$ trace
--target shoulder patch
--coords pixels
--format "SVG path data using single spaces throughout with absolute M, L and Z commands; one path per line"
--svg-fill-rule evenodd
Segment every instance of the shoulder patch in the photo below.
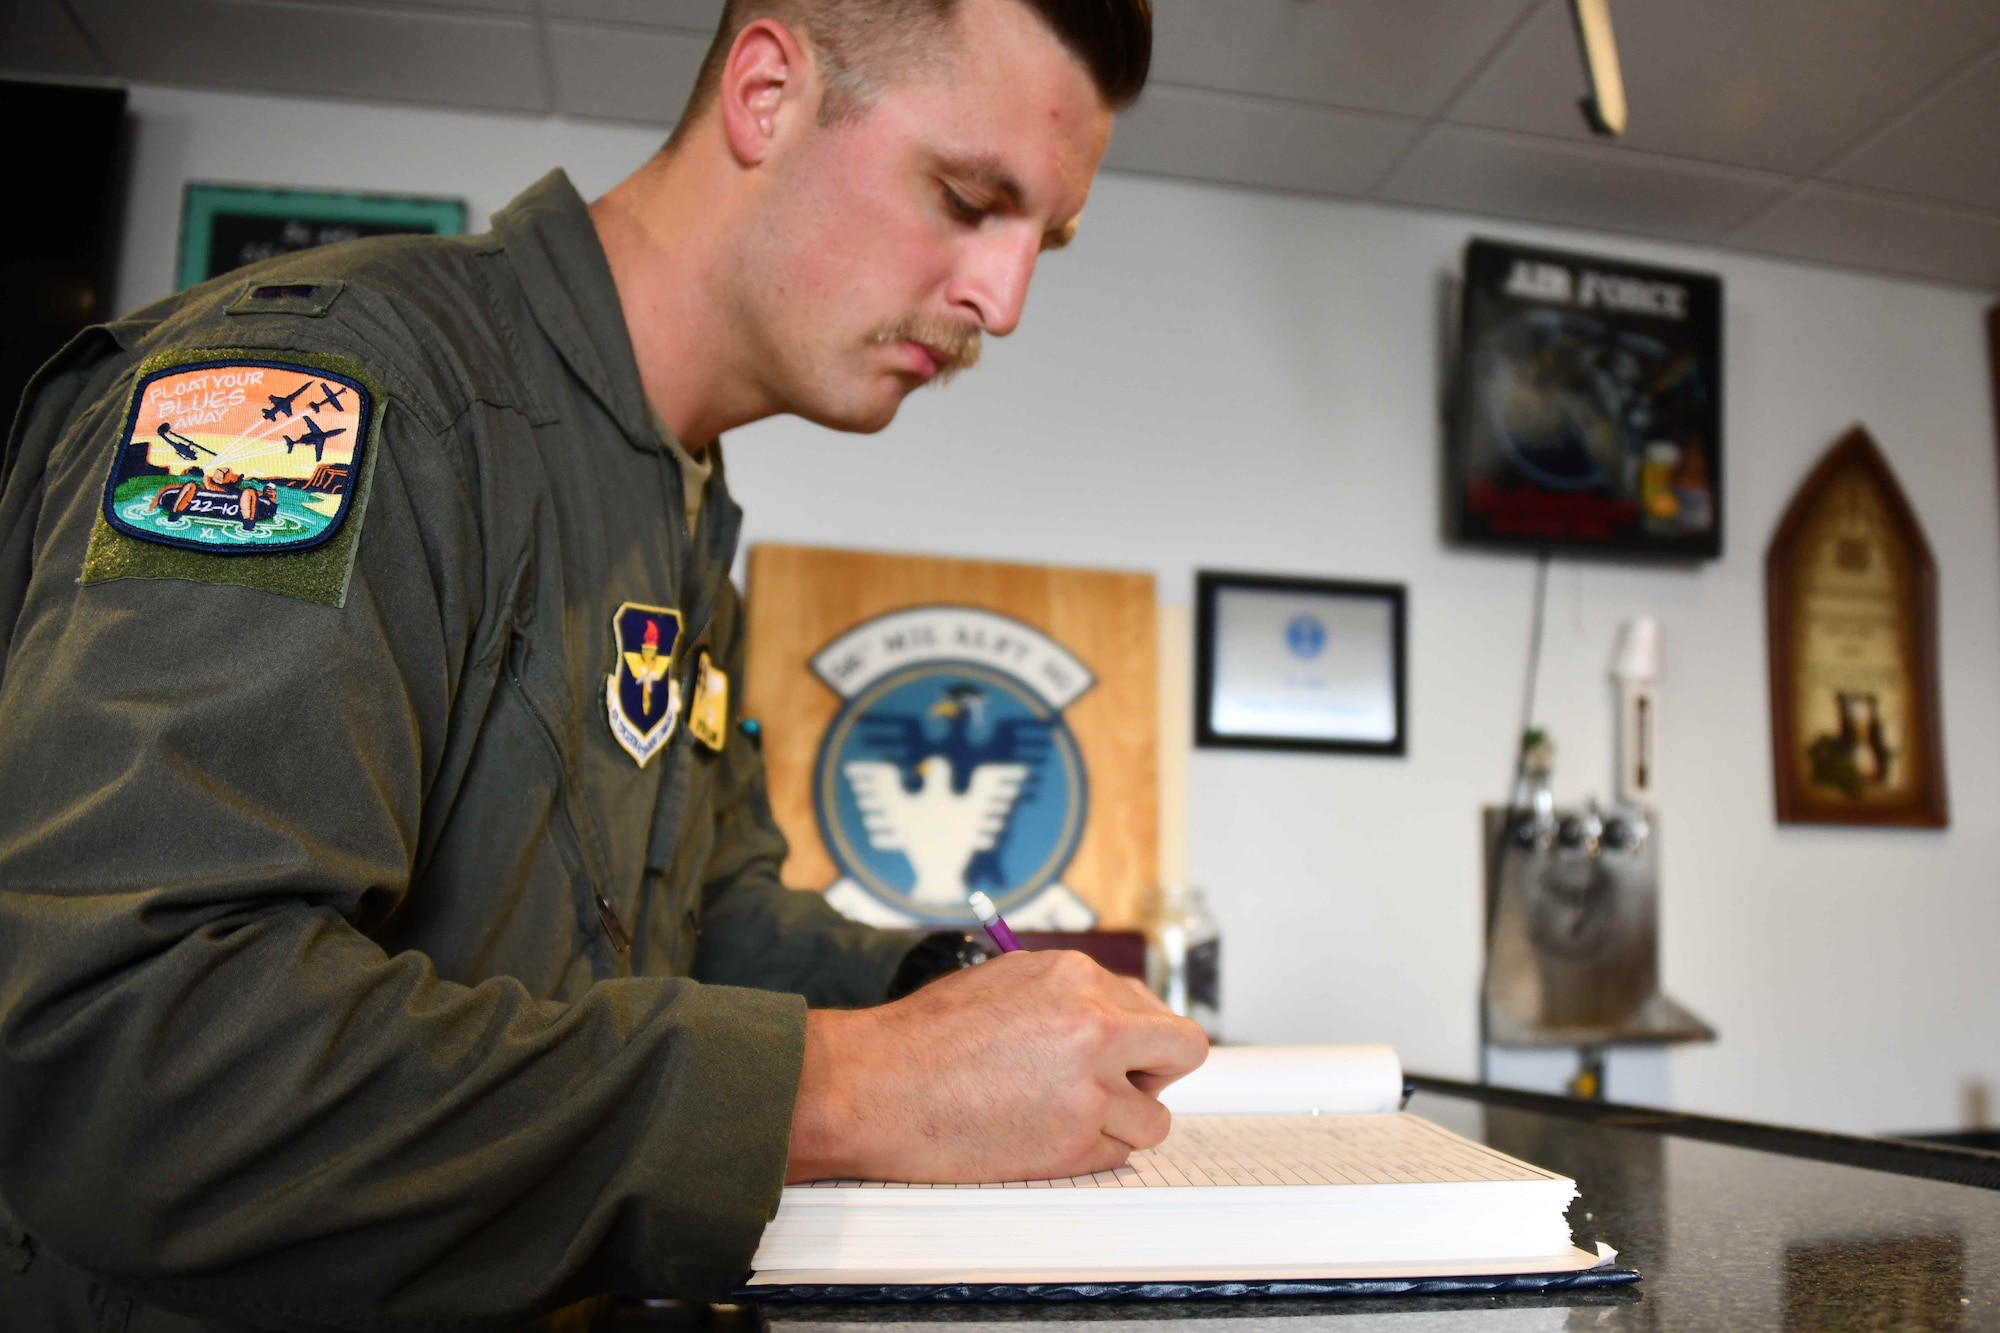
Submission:
M 122 577 L 169 577 L 247 585 L 335 605 L 343 604 L 366 496 L 380 396 L 368 374 L 346 359 L 312 354 L 212 350 L 156 359 L 142 367 L 112 458 L 81 581 L 86 584 Z
M 359 381 L 328 369 L 283 362 L 229 358 L 157 369 L 139 379 L 104 494 L 103 515 L 114 529 L 144 541 L 225 556 L 303 551 L 323 545 L 337 534 L 351 509 L 356 471 L 365 452 L 374 400 Z

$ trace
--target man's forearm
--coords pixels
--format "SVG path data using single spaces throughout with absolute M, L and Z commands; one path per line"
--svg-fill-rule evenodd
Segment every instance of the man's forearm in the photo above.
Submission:
M 711 892 L 704 910 L 693 975 L 704 982 L 788 991 L 803 996 L 815 1007 L 856 1007 L 883 1003 L 891 981 L 915 941 L 910 936 L 853 922 L 832 909 L 820 894 L 783 888 L 771 870 L 760 867 L 736 879 L 724 892 Z

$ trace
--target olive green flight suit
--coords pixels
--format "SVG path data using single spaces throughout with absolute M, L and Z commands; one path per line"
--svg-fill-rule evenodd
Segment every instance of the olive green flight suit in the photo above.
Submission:
M 729 571 L 741 519 L 717 472 L 690 538 L 676 466 L 650 418 L 609 269 L 581 199 L 555 172 L 496 215 L 490 236 L 380 239 L 282 258 L 169 299 L 78 338 L 31 385 L 0 473 L 0 1327 L 36 1328 L 72 1307 L 111 1327 L 381 1327 L 500 1324 L 600 1291 L 715 1298 L 742 1278 L 782 1184 L 807 1006 L 879 1003 L 910 940 L 842 920 L 816 895 L 785 890 L 756 738 L 740 724 L 744 624 Z M 201 348 L 271 358 L 345 357 L 378 382 L 380 422 L 350 574 L 299 555 L 195 556 L 180 566 L 105 526 L 99 505 L 142 362 Z M 685 724 L 643 768 L 615 743 L 605 712 L 616 608 L 630 600 L 684 613 L 672 666 L 686 701 L 703 650 L 728 676 L 733 701 L 720 753 L 692 739 Z

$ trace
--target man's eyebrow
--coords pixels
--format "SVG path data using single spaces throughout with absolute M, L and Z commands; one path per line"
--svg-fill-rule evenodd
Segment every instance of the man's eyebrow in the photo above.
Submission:
M 966 182 L 990 190 L 1004 198 L 1010 207 L 1020 211 L 1026 207 L 1026 190 L 1015 176 L 996 160 L 984 157 L 953 160 L 948 158 L 943 166 L 948 173 L 964 178 Z
M 1041 248 L 1045 252 L 1059 250 L 1071 243 L 1078 229 L 1079 219 L 1073 218 L 1061 227 L 1045 232 Z

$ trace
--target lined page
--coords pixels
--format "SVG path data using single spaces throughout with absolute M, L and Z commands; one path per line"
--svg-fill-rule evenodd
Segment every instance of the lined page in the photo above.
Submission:
M 1134 1153 L 1128 1164 L 1114 1170 L 1067 1178 L 980 1184 L 909 1184 L 844 1180 L 816 1182 L 788 1189 L 934 1189 L 943 1190 L 1268 1187 L 1460 1183 L 1559 1180 L 1565 1178 L 1495 1151 L 1406 1112 L 1375 1115 L 1301 1116 L 1189 1116 L 1176 1118 L 1168 1139 L 1156 1148 Z

